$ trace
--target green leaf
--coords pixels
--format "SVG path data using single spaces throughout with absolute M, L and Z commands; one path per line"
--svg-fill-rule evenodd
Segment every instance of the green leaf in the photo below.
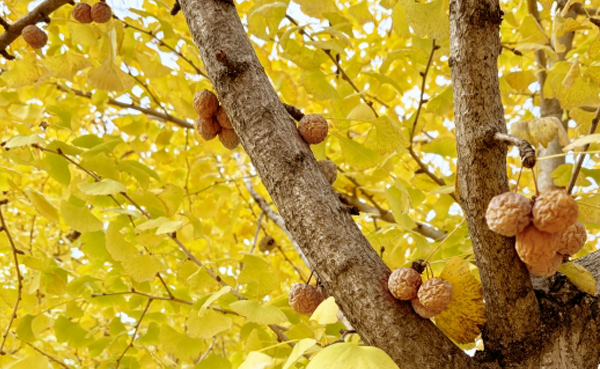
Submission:
M 55 322 L 54 327 L 55 332 L 57 341 L 61 343 L 67 342 L 70 347 L 77 348 L 82 347 L 88 344 L 90 340 L 87 336 L 88 332 L 84 329 L 77 323 L 72 322 L 63 316 L 59 316 Z
M 234 302 L 229 305 L 230 309 L 247 318 L 249 322 L 252 322 L 262 324 L 278 324 L 288 321 L 285 315 L 281 310 L 274 306 L 270 305 L 262 305 L 257 302 L 248 300 L 243 300 L 241 301 Z
M 31 189 L 26 189 L 25 193 L 28 198 L 33 205 L 37 212 L 45 217 L 49 220 L 55 223 L 59 223 L 59 216 L 58 209 L 47 200 L 45 196 L 41 193 L 35 190 Z
M 577 287 L 581 290 L 591 295 L 595 295 L 597 287 L 597 283 L 593 275 L 584 267 L 578 264 L 572 262 L 562 263 L 558 271 L 568 277 L 571 282 Z
M 123 192 L 126 192 L 126 187 L 122 184 L 116 181 L 109 179 L 104 179 L 99 182 L 83 183 L 79 184 L 78 187 L 81 191 L 88 195 L 110 195 Z
M 367 346 L 359 346 L 353 343 L 339 343 L 328 346 L 316 354 L 309 362 L 307 369 L 319 369 L 323 368 L 332 369 L 370 369 L 374 368 L 383 369 L 398 369 L 398 367 L 390 357 L 383 351 L 375 347 Z
M 68 161 L 64 158 L 62 156 L 51 153 L 45 153 L 43 161 L 51 167 L 47 170 L 50 176 L 58 182 L 64 186 L 69 186 L 71 179 L 71 175 Z
M 201 338 L 205 339 L 210 338 L 222 332 L 231 328 L 233 323 L 232 319 L 223 313 L 215 311 L 211 309 L 203 309 L 199 311 L 192 309 L 189 314 L 186 323 L 188 334 L 194 338 Z
M 102 222 L 97 218 L 85 207 L 80 207 L 63 200 L 61 203 L 60 212 L 67 224 L 74 229 L 80 232 L 94 232 L 102 229 Z

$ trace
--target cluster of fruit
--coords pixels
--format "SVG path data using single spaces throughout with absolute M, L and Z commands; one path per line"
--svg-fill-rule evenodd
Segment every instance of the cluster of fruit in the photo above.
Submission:
M 73 9 L 72 14 L 74 19 L 81 23 L 89 23 L 93 22 L 100 23 L 106 23 L 112 18 L 112 11 L 109 5 L 102 1 L 101 1 L 91 6 L 86 3 L 77 3 Z M 41 29 L 35 25 L 27 25 L 22 29 L 21 34 L 23 38 L 32 48 L 37 49 L 43 48 L 47 44 L 48 38 L 47 34 Z
M 516 236 L 516 251 L 522 261 L 526 264 L 529 271 L 535 275 L 547 277 L 555 274 L 565 258 L 575 254 L 584 246 L 587 238 L 585 227 L 577 221 L 578 213 L 578 206 L 576 201 L 565 191 L 561 189 L 554 189 L 544 192 L 530 201 L 523 195 L 512 192 L 507 192 L 494 197 L 490 202 L 486 214 L 487 226 L 494 232 L 509 237 Z
M 101 1 L 91 6 L 86 3 L 80 3 L 76 4 L 72 11 L 72 15 L 75 20 L 81 23 L 85 23 L 85 24 L 93 22 L 100 23 L 106 23 L 111 19 L 112 15 L 112 11 L 109 5 L 104 2 L 105 1 Z
M 289 303 L 292 309 L 300 314 L 311 315 L 320 304 L 326 297 L 324 293 L 321 289 L 308 284 L 295 284 L 289 292 Z
M 212 140 L 218 135 L 221 143 L 227 148 L 231 150 L 238 146 L 240 142 L 239 138 L 233 129 L 231 122 L 222 105 L 220 105 L 218 99 L 214 93 L 208 90 L 204 89 L 194 95 L 193 106 L 198 115 L 195 126 L 196 130 L 204 140 Z
M 420 268 L 411 267 L 413 268 L 400 268 L 394 271 L 390 276 L 388 280 L 388 288 L 392 295 L 397 299 L 405 301 L 410 300 L 414 311 L 423 318 L 427 319 L 431 318 L 440 313 L 449 305 L 452 300 L 453 294 L 452 284 L 443 278 L 435 277 L 429 279 L 423 284 L 421 274 L 417 269 L 423 270 Z

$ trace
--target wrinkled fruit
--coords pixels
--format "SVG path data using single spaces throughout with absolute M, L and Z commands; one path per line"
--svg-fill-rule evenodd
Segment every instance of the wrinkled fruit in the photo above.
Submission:
M 233 129 L 231 122 L 223 107 L 224 106 L 220 106 L 216 114 L 216 117 L 219 123 L 223 128 L 232 129 Z
M 523 262 L 530 265 L 538 265 L 541 263 L 545 263 L 554 258 L 558 249 L 558 235 L 541 231 L 531 224 L 516 236 L 516 249 L 517 253 Z
M 314 286 L 303 284 L 296 284 L 291 288 L 289 295 L 289 303 L 293 310 L 301 314 L 311 315 L 314 311 L 324 299 L 323 294 Z
M 577 220 L 578 212 L 578 206 L 576 201 L 565 191 L 561 189 L 554 189 L 542 193 L 536 199 L 532 209 L 533 219 L 533 223 L 539 230 L 550 233 L 554 233 L 563 232 Z
M 576 222 L 560 234 L 560 237 L 558 249 L 558 253 L 565 256 L 571 256 L 577 253 L 584 246 L 587 239 L 587 236 L 585 228 L 578 220 Z
M 451 283 L 444 279 L 438 277 L 434 277 L 425 282 L 418 290 L 418 299 L 423 306 L 428 310 L 437 315 L 451 302 L 453 294 L 453 289 Z
M 76 4 L 72 11 L 72 15 L 75 20 L 81 23 L 91 23 L 93 20 L 91 13 L 92 8 L 89 4 L 83 3 L 80 3 Z
M 555 256 L 547 260 L 542 260 L 538 262 L 531 264 L 526 264 L 527 267 L 530 273 L 538 276 L 545 277 L 549 277 L 555 274 L 561 265 L 563 261 L 563 257 L 559 254 L 555 254 Z
M 219 134 L 219 139 L 222 144 L 227 148 L 231 150 L 235 149 L 240 143 L 239 137 L 237 135 L 233 129 L 230 129 L 222 128 L 220 133 Z
M 206 118 L 210 118 L 217 114 L 219 107 L 219 102 L 216 95 L 212 92 L 208 90 L 204 89 L 197 92 L 194 97 L 193 102 L 193 106 L 197 114 L 201 117 Z
M 497 233 L 509 237 L 515 236 L 531 223 L 531 212 L 532 208 L 529 200 L 524 196 L 520 194 L 512 192 L 507 192 L 496 196 L 490 201 L 486 213 L 486 219 L 489 229 Z
M 411 300 L 417 297 L 418 290 L 422 283 L 421 275 L 415 270 L 411 268 L 401 268 L 394 271 L 390 276 L 388 280 L 388 287 L 393 296 L 397 299 L 402 300 Z
M 47 44 L 48 38 L 45 32 L 36 26 L 34 25 L 28 25 L 23 28 L 21 34 L 23 38 L 32 48 L 37 49 L 41 48 Z
M 433 311 L 428 309 L 422 305 L 418 298 L 415 298 L 411 300 L 411 304 L 413 309 L 417 314 L 423 318 L 428 319 L 432 318 L 433 317 L 438 314 Z
M 94 22 L 99 23 L 106 23 L 111 19 L 112 15 L 112 11 L 109 5 L 103 2 L 98 2 L 92 6 L 91 12 L 91 16 Z
M 333 185 L 337 177 L 337 170 L 334 162 L 330 160 L 322 160 L 317 163 L 320 165 L 322 171 L 330 184 Z
M 298 128 L 300 134 L 307 143 L 312 144 L 317 144 L 321 142 L 326 138 L 328 131 L 328 124 L 324 117 L 314 114 L 312 115 L 306 115 L 300 120 Z
M 221 130 L 220 126 L 213 117 L 207 118 L 198 117 L 196 121 L 195 126 L 196 131 L 200 134 L 203 139 L 208 141 L 214 139 Z
M 265 252 L 270 251 L 274 248 L 275 248 L 276 243 L 272 236 L 268 235 L 264 237 L 260 241 L 259 245 L 259 249 L 261 252 Z

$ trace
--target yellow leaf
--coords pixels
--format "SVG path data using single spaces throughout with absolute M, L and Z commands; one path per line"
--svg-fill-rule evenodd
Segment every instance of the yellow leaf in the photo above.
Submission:
M 17 362 L 10 366 L 11 369 L 21 369 L 42 368 L 48 368 L 50 363 L 48 359 L 44 356 L 34 351 L 32 354 L 25 358 Z
M 336 323 L 338 320 L 337 315 L 339 308 L 335 301 L 334 297 L 330 296 L 324 301 L 316 308 L 311 317 L 310 320 L 315 321 L 319 324 L 323 325 L 332 324 Z
M 240 365 L 238 369 L 266 369 L 271 367 L 274 360 L 269 355 L 256 351 L 251 351 L 248 355 L 245 361 Z
M 111 222 L 108 227 L 106 233 L 106 249 L 112 258 L 118 261 L 122 261 L 133 257 L 139 254 L 137 249 L 131 244 L 125 240 L 125 236 L 119 232 L 118 226 L 114 223 Z
M 378 348 L 369 346 L 359 346 L 354 343 L 339 343 L 328 346 L 317 353 L 309 362 L 307 369 L 320 369 L 324 368 L 331 369 L 370 369 L 374 368 L 381 369 L 398 369 L 398 367 L 390 357 L 382 350 Z
M 67 224 L 78 231 L 83 232 L 94 232 L 102 229 L 102 222 L 92 214 L 90 210 L 86 207 L 80 207 L 63 200 L 61 203 L 60 211 Z
M 569 145 L 569 140 L 568 135 L 559 119 L 555 117 L 545 117 L 543 118 L 537 118 L 518 122 L 513 124 L 511 128 L 511 133 L 516 136 L 529 142 L 535 146 L 539 144 L 545 147 L 558 136 L 558 142 L 563 146 Z
M 82 55 L 71 52 L 67 52 L 67 53 L 46 58 L 44 61 L 45 65 L 55 77 L 71 80 L 78 71 L 92 66 L 91 62 Z
M 149 282 L 153 280 L 158 272 L 164 271 L 165 267 L 160 262 L 150 255 L 137 255 L 121 261 L 123 267 L 128 275 L 138 282 Z
M 79 183 L 78 187 L 84 194 L 96 196 L 99 195 L 110 195 L 122 192 L 126 192 L 126 187 L 119 182 L 115 181 L 111 179 L 104 179 L 98 182 L 84 183 Z
M 364 103 L 360 103 L 347 115 L 347 119 L 357 120 L 362 121 L 368 121 L 376 118 L 375 114 L 372 108 Z
M 375 151 L 368 149 L 363 145 L 340 135 L 336 135 L 340 143 L 344 157 L 349 165 L 356 167 L 358 169 L 364 169 L 375 166 L 379 160 L 379 154 Z
M 338 10 L 334 2 L 330 0 L 299 0 L 294 2 L 299 4 L 303 13 L 307 15 L 312 17 L 319 18 L 323 16 L 323 13 L 336 13 Z
M 596 195 L 585 198 L 578 201 L 579 209 L 579 220 L 586 223 L 590 223 L 600 225 L 600 195 Z
M 59 217 L 57 208 L 48 201 L 43 194 L 37 191 L 32 189 L 27 189 L 25 193 L 37 211 L 38 212 L 49 220 L 55 223 L 59 223 Z
M 572 142 L 572 143 L 568 145 L 563 148 L 563 152 L 567 152 L 576 148 L 582 147 L 586 145 L 586 144 L 599 143 L 600 141 L 600 133 L 594 133 L 596 134 L 591 134 L 577 139 Z
M 291 367 L 307 350 L 315 345 L 317 341 L 311 338 L 306 338 L 299 341 L 294 347 L 290 355 L 284 364 L 283 369 L 287 369 Z
M 228 293 L 233 289 L 229 286 L 224 286 L 218 291 L 212 294 L 204 303 L 201 308 L 201 310 L 205 309 L 208 307 L 215 301 L 227 293 Z
M 575 82 L 576 78 L 579 77 L 580 73 L 579 61 L 576 59 L 573 63 L 569 71 L 565 77 L 562 82 L 563 86 L 567 89 L 571 88 Z
M 338 97 L 338 94 L 336 90 L 327 80 L 324 73 L 320 69 L 316 68 L 310 69 L 302 69 L 301 73 L 301 77 L 303 85 L 307 92 L 312 95 L 319 100 L 327 100 L 332 99 Z
M 572 262 L 562 263 L 558 271 L 568 277 L 571 282 L 577 287 L 581 290 L 591 295 L 595 295 L 597 287 L 596 284 L 597 283 L 593 276 L 587 269 L 580 265 Z
M 156 231 L 156 235 L 165 234 L 167 234 L 179 231 L 183 226 L 183 222 L 181 221 L 166 221 L 168 222 L 163 222 L 158 228 Z
M 445 9 L 445 1 L 441 0 L 437 0 L 427 3 L 419 3 L 412 0 L 401 0 L 400 2 L 404 8 L 406 20 L 408 24 L 414 31 L 417 36 L 422 37 L 426 37 L 438 39 L 443 39 L 449 37 L 449 19 Z
M 452 284 L 453 290 L 453 298 L 449 305 L 439 314 L 434 318 L 437 325 L 448 337 L 460 344 L 472 343 L 479 334 L 486 320 L 485 315 L 485 307 L 483 301 L 483 296 L 481 283 L 469 271 L 468 263 L 460 257 L 456 256 L 449 260 L 439 277 L 446 279 Z
M 88 82 L 95 88 L 107 91 L 118 91 L 129 90 L 134 84 L 132 78 L 126 73 L 120 70 L 118 66 L 108 61 L 103 64 L 103 65 L 88 72 Z
M 264 305 L 254 301 L 246 300 L 239 301 L 229 304 L 230 309 L 247 318 L 249 322 L 252 322 L 260 324 L 279 324 L 287 321 L 287 318 L 283 312 L 277 307 L 270 305 Z
M 9 70 L 3 73 L 0 77 L 6 84 L 6 87 L 15 88 L 34 85 L 41 76 L 36 61 L 20 60 L 13 63 Z
M 238 283 L 242 285 L 249 285 L 248 288 L 252 291 L 252 295 L 257 296 L 262 296 L 267 294 L 278 288 L 280 283 L 279 277 L 269 270 L 269 265 L 263 258 L 246 254 L 243 259 L 245 266 L 238 279 Z
M 231 318 L 224 314 L 211 309 L 204 309 L 199 311 L 192 309 L 189 314 L 186 323 L 188 329 L 187 331 L 190 337 L 207 339 L 212 337 L 219 333 L 231 328 L 233 322 Z
M 204 349 L 203 340 L 189 337 L 187 334 L 178 332 L 166 323 L 160 326 L 160 332 L 159 336 L 161 345 L 166 352 L 174 355 L 180 359 L 185 360 L 192 358 L 196 358 L 201 354 Z
M 136 57 L 144 74 L 148 78 L 158 78 L 170 73 L 171 69 L 161 64 L 160 59 L 151 57 L 141 52 L 136 54 Z

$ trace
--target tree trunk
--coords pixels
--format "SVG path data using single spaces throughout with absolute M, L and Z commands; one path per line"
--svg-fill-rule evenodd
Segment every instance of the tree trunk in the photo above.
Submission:
M 328 293 L 333 296 L 345 315 L 367 344 L 376 346 L 387 352 L 398 365 L 410 364 L 422 368 L 472 368 L 472 360 L 439 331 L 433 323 L 416 315 L 408 303 L 394 300 L 387 288 L 387 281 L 390 271 L 370 245 L 338 198 L 322 173 L 309 147 L 298 134 L 295 123 L 283 106 L 258 60 L 242 26 L 233 3 L 227 0 L 180 0 L 182 9 L 209 76 L 241 142 L 285 221 L 287 227 L 320 277 Z

